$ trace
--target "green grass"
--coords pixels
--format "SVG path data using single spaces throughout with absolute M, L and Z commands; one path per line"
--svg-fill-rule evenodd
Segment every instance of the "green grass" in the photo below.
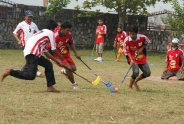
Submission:
M 131 74 L 131 70 L 118 93 L 112 93 L 101 83 L 97 86 L 93 86 L 79 77 L 75 76 L 75 80 L 79 85 L 81 89 L 79 90 L 73 90 L 69 81 L 60 72 L 60 68 L 54 64 L 55 75 L 57 84 L 54 86 L 62 92 L 60 93 L 49 93 L 45 92 L 46 88 L 46 82 L 44 77 L 42 78 L 37 77 L 35 80 L 31 81 L 22 80 L 9 76 L 0 85 L 0 124 L 183 124 L 184 120 L 184 90 L 183 92 L 184 83 L 172 83 L 151 81 L 146 79 L 141 81 L 138 83 L 141 89 L 140 93 L 136 91 L 130 92 L 128 90 L 129 78 Z M 82 58 L 92 69 L 106 81 L 112 81 L 114 87 L 118 87 L 119 83 L 122 79 L 129 67 L 124 57 L 121 58 L 121 62 L 115 62 L 114 60 L 115 56 L 113 51 L 105 51 L 103 59 L 105 59 L 103 63 L 96 62 L 92 60 L 86 60 L 91 54 L 91 50 L 79 50 L 78 52 Z M 24 65 L 25 61 L 21 50 L 0 50 L 0 72 L 2 73 L 5 68 L 19 69 Z M 165 66 L 165 54 L 148 52 L 148 65 L 153 64 L 155 65 L 150 67 L 153 76 L 160 76 Z M 96 78 L 90 70 L 89 70 L 78 60 L 72 54 L 78 70 L 76 72 L 81 75 L 92 81 Z M 39 71 L 44 72 L 43 68 L 39 66 Z M 96 53 L 94 58 L 96 57 Z

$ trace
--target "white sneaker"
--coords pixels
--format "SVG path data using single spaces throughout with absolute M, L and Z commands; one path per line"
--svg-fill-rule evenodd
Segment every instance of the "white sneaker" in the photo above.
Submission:
M 99 57 L 98 61 L 102 61 L 102 57 Z
M 97 57 L 99 58 L 93 59 L 96 61 L 102 61 L 102 57 Z
M 99 57 L 93 60 L 97 61 L 99 60 Z
M 38 77 L 42 75 L 43 74 L 39 71 L 38 70 L 36 74 Z
M 61 73 L 64 74 L 66 74 L 66 69 L 62 68 L 64 69 L 61 69 Z
M 80 89 L 77 83 L 73 83 L 75 84 L 72 84 L 73 89 Z

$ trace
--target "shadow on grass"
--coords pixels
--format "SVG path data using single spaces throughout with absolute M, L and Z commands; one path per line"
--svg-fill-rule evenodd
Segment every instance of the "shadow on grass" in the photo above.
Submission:
M 59 92 L 47 92 L 46 90 L 38 91 L 33 91 L 31 92 L 38 93 L 57 93 L 55 94 L 62 93 L 83 93 L 87 91 L 89 92 L 93 92 L 92 91 L 85 89 L 75 89 L 77 90 L 71 89 L 63 89 L 58 91 L 61 91 Z
M 164 93 L 169 92 L 164 90 L 151 89 L 142 89 L 144 90 L 140 90 L 139 92 L 143 92 L 152 93 Z

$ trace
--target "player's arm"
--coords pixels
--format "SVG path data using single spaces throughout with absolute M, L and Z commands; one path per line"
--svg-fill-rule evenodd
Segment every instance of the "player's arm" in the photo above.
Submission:
M 51 35 L 49 35 L 51 48 L 53 54 L 57 56 L 58 56 L 64 66 L 65 64 L 66 66 L 67 62 L 61 54 L 57 51 L 56 46 L 55 40 L 56 40 L 58 39 L 55 39 L 54 34 L 54 33 Z
M 50 59 L 55 62 L 58 66 L 62 67 L 61 63 L 56 59 L 48 52 L 44 52 L 44 55 L 49 59 Z
M 149 41 L 148 37 L 144 36 L 145 40 L 144 38 L 143 46 L 139 49 L 137 51 L 137 55 L 140 55 L 146 47 L 146 46 L 150 44 L 150 39 Z
M 20 33 L 21 29 L 21 24 L 19 23 L 13 32 L 13 35 L 16 40 L 19 46 L 20 44 L 21 46 L 21 41 L 18 37 L 18 33 Z
M 169 54 L 168 56 L 169 53 L 167 51 L 166 60 L 165 58 L 166 65 L 164 70 L 163 73 L 166 73 L 168 69 L 167 69 L 169 65 L 169 57 L 168 59 Z
M 71 46 L 71 48 L 75 55 L 77 59 L 81 59 L 77 52 L 76 53 L 76 49 L 74 43 L 73 43 L 69 46 Z
M 134 64 L 134 60 L 132 58 L 130 48 L 127 40 L 129 39 L 127 37 L 124 42 L 123 48 L 124 50 L 124 55 L 125 53 L 126 57 L 127 55 L 130 60 L 130 65 L 133 65 Z
M 137 50 L 137 55 L 141 55 L 139 54 L 143 53 L 144 47 L 145 49 L 147 45 L 143 45 L 140 49 Z
M 182 63 L 182 64 L 179 70 L 180 72 L 184 74 L 184 53 L 182 53 L 181 57 L 180 55 L 180 59 Z
M 116 37 L 115 36 L 113 47 L 116 48 L 117 46 L 117 34 Z
M 22 44 L 21 41 L 18 37 L 18 35 L 13 33 L 13 35 L 16 40 L 19 46 L 20 45 Z

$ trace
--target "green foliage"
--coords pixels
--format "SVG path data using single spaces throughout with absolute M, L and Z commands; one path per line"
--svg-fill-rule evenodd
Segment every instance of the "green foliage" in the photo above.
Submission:
M 67 6 L 71 1 L 69 0 L 48 0 L 49 4 L 49 5 L 46 10 L 46 13 L 51 15 L 54 14 L 55 14 Z
M 167 18 L 163 19 L 163 21 L 164 21 L 170 25 L 172 30 L 179 31 L 183 33 L 184 33 L 184 3 L 182 4 L 183 6 L 180 6 L 180 5 L 177 0 L 173 0 L 172 3 L 175 13 L 170 13 Z
M 77 6 L 76 9 L 81 11 L 82 13 L 82 10 L 91 10 L 91 8 L 95 7 L 100 5 L 107 8 L 107 9 L 111 9 L 118 13 L 120 19 L 118 20 L 123 22 L 119 22 L 119 25 L 123 25 L 124 19 L 124 17 L 128 14 L 135 14 L 148 15 L 149 13 L 146 7 L 150 6 L 154 6 L 156 3 L 157 2 L 161 2 L 161 1 L 165 3 L 168 2 L 173 1 L 171 0 L 85 0 L 82 6 Z M 81 14 L 79 15 L 85 16 L 85 14 Z M 88 13 L 88 17 L 90 14 L 91 13 Z M 98 11 L 95 12 L 99 12 L 99 9 Z M 77 1 L 79 0 L 75 0 Z

